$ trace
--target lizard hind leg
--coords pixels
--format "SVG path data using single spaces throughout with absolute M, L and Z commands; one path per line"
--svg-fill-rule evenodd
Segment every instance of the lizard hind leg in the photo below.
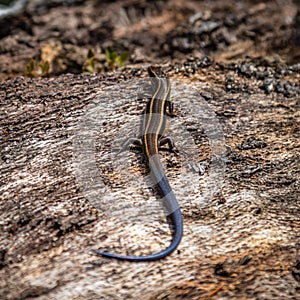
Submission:
M 139 147 L 142 147 L 143 143 L 142 145 L 142 140 L 138 138 L 129 138 L 123 143 L 122 143 L 121 147 L 114 150 L 117 151 L 116 155 L 118 155 L 122 152 L 128 150 L 129 150 L 132 145 Z

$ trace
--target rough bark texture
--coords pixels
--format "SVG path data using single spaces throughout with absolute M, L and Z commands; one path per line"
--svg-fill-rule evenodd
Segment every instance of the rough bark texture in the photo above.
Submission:
M 299 118 L 300 99 L 298 51 L 294 46 L 299 36 L 297 6 L 289 1 L 282 7 L 272 2 L 260 3 L 249 1 L 236 6 L 232 3 L 215 2 L 211 3 L 170 1 L 135 5 L 133 0 L 122 4 L 96 4 L 92 1 L 75 7 L 54 7 L 35 15 L 26 14 L 17 18 L 10 29 L 0 26 L 1 73 L 0 98 L 1 103 L 0 194 L 1 215 L 0 224 L 0 299 L 297 299 L 300 288 L 300 281 Z M 78 134 L 77 124 L 93 102 L 101 106 L 101 99 L 109 99 L 116 109 L 108 110 L 106 122 L 102 122 L 96 134 L 95 159 L 104 190 L 124 198 L 115 197 L 110 206 L 116 207 L 128 196 L 134 203 L 156 197 L 151 190 L 127 184 L 110 165 L 109 156 L 113 141 L 119 129 L 129 124 L 126 116 L 141 114 L 144 104 L 138 97 L 122 100 L 117 96 L 135 91 L 134 80 L 147 76 L 143 66 L 139 65 L 136 57 L 131 57 L 127 68 L 99 74 L 59 74 L 70 59 L 62 54 L 67 49 L 83 49 L 93 44 L 93 38 L 111 42 L 118 48 L 141 54 L 140 62 L 157 63 L 164 63 L 164 69 L 173 81 L 193 85 L 205 103 L 213 110 L 222 127 L 225 139 L 223 158 L 225 163 L 223 187 L 204 206 L 198 206 L 198 201 L 210 170 L 212 151 L 203 127 L 190 124 L 189 130 L 197 148 L 199 166 L 204 166 L 197 176 L 200 188 L 181 201 L 185 227 L 184 238 L 177 252 L 160 261 L 148 263 L 131 263 L 105 259 L 94 255 L 90 249 L 108 249 L 117 253 L 146 254 L 164 248 L 170 240 L 169 230 L 159 206 L 153 222 L 106 214 L 93 206 L 79 186 L 74 167 L 74 140 Z M 48 78 L 32 78 L 20 76 L 28 59 L 37 48 L 42 49 L 41 35 L 47 43 L 50 37 L 61 41 L 63 51 L 49 62 L 53 65 Z M 163 161 L 172 186 L 180 176 L 180 159 L 173 153 L 163 152 Z M 128 167 L 138 178 L 146 173 L 142 154 L 131 152 Z M 176 98 L 177 115 L 171 123 L 180 118 L 189 120 L 182 103 Z M 127 32 L 119 25 L 114 27 L 119 12 L 129 22 Z M 78 63 L 75 68 L 79 72 L 84 64 L 84 56 L 75 56 Z M 23 35 L 20 23 L 26 24 L 33 32 Z M 79 30 L 63 31 L 62 26 L 74 26 L 74 22 Z M 13 41 L 14 48 L 7 50 L 3 45 Z M 20 45 L 27 48 L 21 55 L 17 55 Z M 100 15 L 98 23 L 92 23 L 92 16 Z M 109 67 L 99 59 L 98 63 L 104 69 Z M 64 21 L 59 22 L 60 14 L 64 14 Z M 54 17 L 58 18 L 55 27 L 52 21 Z M 209 54 L 214 60 L 207 58 L 203 54 Z M 48 19 L 50 28 L 45 26 Z M 113 13 L 115 19 L 108 18 Z M 36 43 L 32 49 L 30 42 Z

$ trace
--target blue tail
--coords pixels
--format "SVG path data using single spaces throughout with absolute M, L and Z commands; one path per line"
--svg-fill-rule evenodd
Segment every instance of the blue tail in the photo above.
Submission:
M 120 260 L 124 260 L 136 262 L 151 261 L 153 261 L 161 259 L 175 251 L 181 240 L 183 233 L 183 222 L 181 212 L 179 207 L 178 209 L 173 212 L 169 216 L 171 220 L 174 225 L 174 233 L 172 241 L 169 247 L 162 251 L 155 254 L 148 255 L 144 256 L 124 256 L 106 252 L 103 252 L 99 250 L 93 250 L 93 252 L 100 255 L 104 257 L 117 259 Z

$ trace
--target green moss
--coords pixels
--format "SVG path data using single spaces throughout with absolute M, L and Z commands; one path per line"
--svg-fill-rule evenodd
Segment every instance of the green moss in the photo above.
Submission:
M 25 74 L 26 76 L 35 77 L 40 77 L 38 76 L 44 77 L 49 75 L 50 67 L 50 65 L 48 61 L 37 62 L 33 59 L 31 59 L 30 62 L 27 63 L 25 67 Z
M 94 73 L 98 72 L 111 71 L 124 66 L 128 59 L 128 52 L 123 52 L 120 54 L 111 47 L 107 47 L 105 50 L 105 55 L 101 57 L 101 54 L 97 53 L 98 51 L 93 49 L 89 49 L 87 54 L 85 63 L 83 67 L 83 72 Z
M 124 66 L 126 62 L 128 59 L 128 52 L 123 52 L 119 55 L 112 47 L 108 47 L 105 51 L 106 60 L 108 64 L 109 68 L 113 69 Z

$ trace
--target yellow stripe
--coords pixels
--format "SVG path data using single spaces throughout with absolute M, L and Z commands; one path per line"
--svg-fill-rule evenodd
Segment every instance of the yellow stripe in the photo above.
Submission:
M 153 68 L 150 67 L 150 70 L 158 80 L 158 85 L 156 90 L 153 96 L 150 101 L 149 113 L 146 110 L 146 114 L 148 114 L 148 120 L 144 134 L 144 139 L 145 151 L 148 158 L 149 159 L 150 158 L 149 147 L 147 143 L 147 139 L 146 136 L 148 133 L 151 122 L 153 122 L 152 118 L 153 110 L 153 105 L 156 98 L 161 88 L 161 82 L 162 78 L 160 78 Z M 164 119 L 164 106 L 170 90 L 170 84 L 167 78 L 166 78 L 168 86 L 167 85 L 167 90 L 162 100 L 160 112 L 161 117 L 158 126 L 155 136 L 155 143 L 154 147 L 155 149 L 155 153 L 158 153 L 158 135 L 161 129 Z

